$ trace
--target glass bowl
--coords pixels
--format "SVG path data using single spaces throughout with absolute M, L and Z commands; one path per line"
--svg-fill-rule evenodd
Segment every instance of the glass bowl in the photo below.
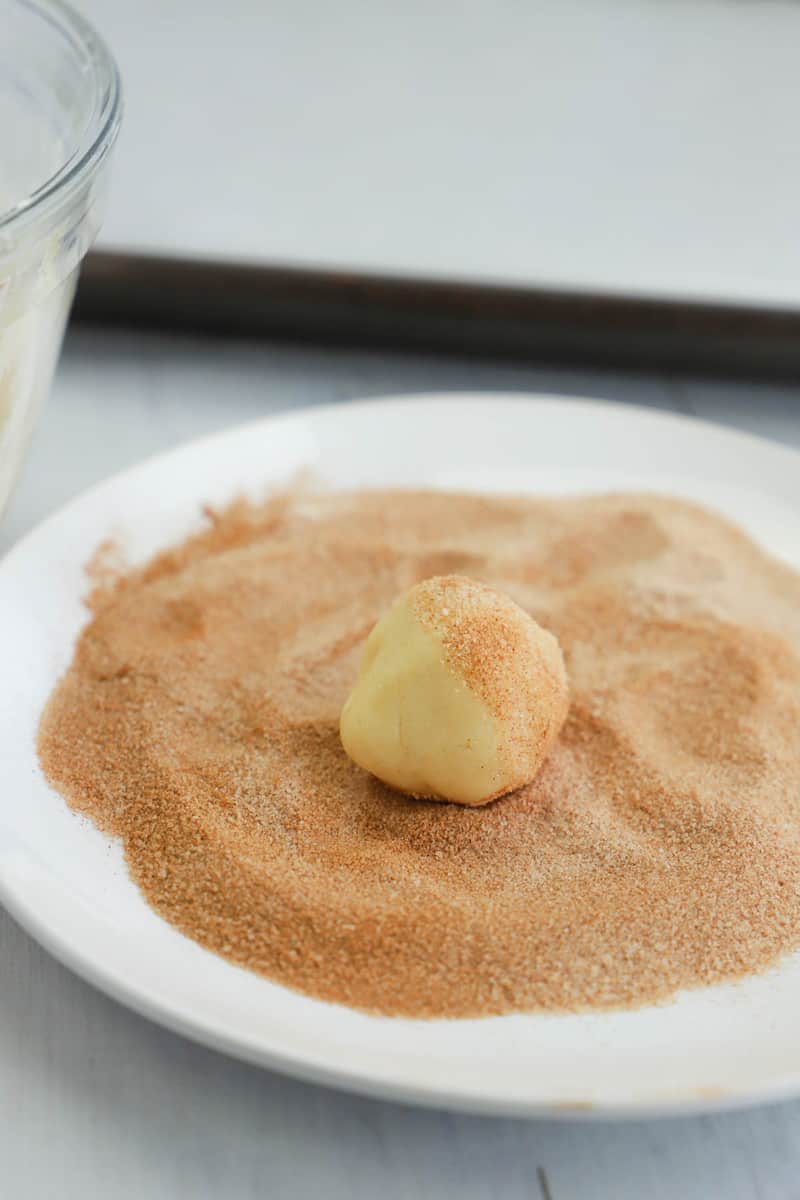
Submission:
M 40 407 L 49 390 L 81 262 L 99 229 L 107 162 L 119 128 L 121 109 L 120 79 L 113 58 L 90 25 L 60 0 L 0 0 L 0 514 L 4 508 L 15 482 Z

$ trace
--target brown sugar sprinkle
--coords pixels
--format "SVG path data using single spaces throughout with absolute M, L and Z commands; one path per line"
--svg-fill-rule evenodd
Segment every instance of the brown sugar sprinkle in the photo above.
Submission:
M 734 526 L 699 507 L 677 500 L 630 494 L 548 500 L 387 491 L 329 495 L 283 494 L 260 508 L 241 503 L 212 517 L 208 530 L 93 593 L 93 615 L 43 716 L 38 747 L 46 775 L 74 808 L 123 841 L 130 874 L 154 909 L 190 937 L 234 962 L 322 999 L 389 1014 L 433 1017 L 642 1005 L 690 987 L 733 979 L 765 968 L 800 945 L 800 576 L 769 558 Z M 503 590 L 559 638 L 570 678 L 571 714 L 535 782 L 484 809 L 417 801 L 392 792 L 347 760 L 338 738 L 338 713 L 356 675 L 361 646 L 373 623 L 399 593 L 424 577 L 460 573 Z

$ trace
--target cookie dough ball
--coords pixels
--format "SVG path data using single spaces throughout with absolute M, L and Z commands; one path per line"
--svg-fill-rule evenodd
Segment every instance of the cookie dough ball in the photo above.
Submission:
M 424 581 L 400 596 L 390 611 L 379 620 L 367 639 L 358 680 L 341 713 L 340 735 L 345 750 L 352 760 L 391 786 L 414 796 L 480 806 L 533 780 L 566 718 L 569 703 L 567 679 L 559 642 L 508 597 L 489 587 L 460 576 L 441 576 Z

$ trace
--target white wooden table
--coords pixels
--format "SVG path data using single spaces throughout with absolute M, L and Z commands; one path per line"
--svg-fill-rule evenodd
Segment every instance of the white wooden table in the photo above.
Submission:
M 0 1196 L 9 1200 L 264 1200 L 495 1200 L 796 1200 L 800 1195 L 800 1103 L 717 1117 L 629 1124 L 564 1124 L 464 1117 L 374 1102 L 295 1082 L 227 1059 L 159 1029 L 106 998 L 62 968 L 0 911 Z M 69 335 L 53 398 L 39 429 L 20 488 L 0 530 L 0 552 L 68 497 L 121 467 L 199 434 L 288 407 L 390 392 L 469 389 L 541 390 L 594 395 L 692 413 L 756 431 L 800 447 L 800 387 L 701 382 L 428 358 L 79 330 Z

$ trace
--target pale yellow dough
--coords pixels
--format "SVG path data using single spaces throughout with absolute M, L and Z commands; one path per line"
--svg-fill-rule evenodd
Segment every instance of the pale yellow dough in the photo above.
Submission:
M 378 622 L 367 639 L 358 679 L 341 713 L 340 733 L 344 748 L 351 759 L 389 785 L 410 795 L 479 806 L 530 781 L 537 773 L 567 714 L 568 686 L 561 652 L 556 639 L 506 596 L 484 585 L 456 575 L 428 579 L 404 593 Z

